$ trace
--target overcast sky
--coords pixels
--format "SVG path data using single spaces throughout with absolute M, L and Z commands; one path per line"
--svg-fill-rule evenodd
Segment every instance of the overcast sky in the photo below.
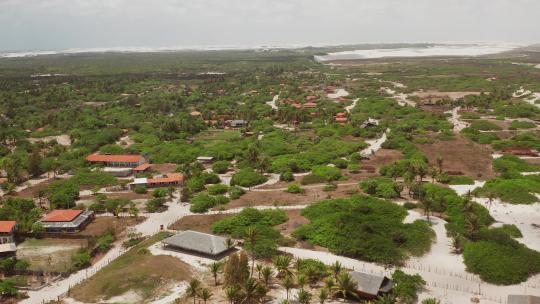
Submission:
M 263 45 L 317 44 L 361 43 L 366 42 L 439 42 L 474 41 L 540 43 L 540 0 L 151 0 L 0 0 L 0 51 L 119 47 L 169 47 L 223 45 L 240 45 L 244 46 Z

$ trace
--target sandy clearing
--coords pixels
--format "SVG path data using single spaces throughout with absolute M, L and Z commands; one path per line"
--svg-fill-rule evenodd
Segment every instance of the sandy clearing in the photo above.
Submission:
M 60 145 L 65 146 L 70 146 L 72 142 L 70 136 L 66 134 L 60 134 L 62 135 L 53 136 L 49 136 L 37 138 L 28 138 L 28 141 L 32 143 L 40 142 L 44 142 L 46 143 L 50 142 L 55 141 Z
M 334 91 L 336 92 L 327 94 L 327 97 L 333 99 L 335 99 L 343 97 L 349 96 L 349 92 L 346 90 L 342 88 L 340 88 L 336 90 Z
M 460 108 L 459 106 L 454 108 L 450 111 L 444 113 L 450 113 L 452 117 L 449 117 L 449 121 L 454 125 L 453 132 L 458 133 L 469 126 L 470 125 L 469 123 L 462 120 L 461 119 L 461 115 L 459 114 Z
M 345 109 L 349 114 L 353 108 L 354 109 L 355 106 L 356 108 L 357 103 L 359 100 L 359 98 L 355 98 L 357 99 L 354 99 L 352 104 L 350 105 L 345 107 Z
M 266 102 L 266 104 L 270 106 L 272 109 L 277 110 L 278 110 L 278 108 L 276 104 L 276 103 L 279 98 L 279 94 L 275 95 L 271 101 Z
M 175 285 L 175 286 L 168 289 L 168 293 L 159 299 L 154 300 L 149 303 L 153 304 L 170 304 L 175 303 L 177 299 L 181 298 L 182 296 L 185 292 L 187 288 L 187 283 L 185 282 L 180 282 L 180 283 Z
M 468 91 L 458 91 L 444 92 L 433 90 L 429 90 L 425 91 L 421 90 L 422 91 L 417 91 L 410 94 L 410 96 L 416 96 L 422 98 L 448 98 L 454 101 L 469 95 L 478 95 L 482 94 L 480 92 Z
M 404 106 L 408 105 L 414 107 L 417 105 L 414 101 L 408 99 L 408 95 L 404 93 L 397 93 L 396 91 L 386 87 L 382 87 L 381 90 L 382 90 L 388 94 L 397 101 L 400 106 Z
M 149 247 L 151 253 L 156 256 L 165 255 L 175 257 L 179 259 L 189 265 L 194 267 L 194 268 L 202 271 L 207 270 L 207 266 L 211 264 L 215 260 L 198 256 L 177 251 L 163 249 L 163 242 L 159 242 Z
M 131 139 L 129 135 L 127 135 L 118 139 L 118 140 L 116 143 L 116 144 L 125 148 L 129 147 L 134 144 L 135 144 L 135 141 Z
M 380 138 L 372 140 L 368 140 L 365 142 L 369 145 L 366 148 L 360 151 L 360 154 L 364 156 L 369 156 L 381 149 L 383 143 L 386 142 L 387 138 L 387 133 L 389 133 L 391 129 L 386 129 L 382 136 Z

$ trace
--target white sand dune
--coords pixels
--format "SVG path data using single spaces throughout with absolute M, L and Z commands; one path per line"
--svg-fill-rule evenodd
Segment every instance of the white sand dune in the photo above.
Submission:
M 501 44 L 439 44 L 437 45 L 407 47 L 409 48 L 366 49 L 331 53 L 321 56 L 315 56 L 315 60 L 322 61 L 345 60 L 364 59 L 369 59 L 401 57 L 422 57 L 445 56 L 479 56 L 499 53 L 509 51 L 519 47 L 519 45 Z
M 348 96 L 349 94 L 349 92 L 342 88 L 338 88 L 334 93 L 331 93 L 327 94 L 327 97 L 333 99 L 335 99 Z

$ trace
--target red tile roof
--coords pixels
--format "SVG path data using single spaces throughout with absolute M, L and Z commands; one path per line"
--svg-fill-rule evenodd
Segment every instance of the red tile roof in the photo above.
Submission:
M 178 182 L 183 180 L 184 178 L 183 174 L 171 173 L 166 176 L 167 177 L 155 178 L 151 178 L 147 179 L 147 183 L 150 184 L 169 183 L 174 182 Z
M 148 169 L 151 165 L 149 163 L 145 163 L 143 164 L 142 164 L 134 168 L 133 167 L 133 171 L 144 171 Z
M 72 221 L 80 215 L 83 211 L 84 210 L 70 210 L 72 209 L 62 210 L 58 209 L 52 211 L 46 215 L 44 219 L 41 221 L 46 222 L 70 222 Z
M 312 102 L 308 102 L 306 103 L 302 106 L 309 108 L 313 108 L 318 106 L 316 103 Z
M 117 162 L 136 163 L 144 159 L 143 156 L 139 155 L 111 155 L 95 153 L 86 157 L 86 160 L 90 162 Z
M 337 122 L 347 122 L 348 119 L 345 117 L 336 117 L 335 120 Z
M 16 221 L 0 221 L 0 233 L 11 233 L 16 224 Z

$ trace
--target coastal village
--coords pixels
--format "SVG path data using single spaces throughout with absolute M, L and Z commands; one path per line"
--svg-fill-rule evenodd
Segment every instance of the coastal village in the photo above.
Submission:
M 285 71 L 245 72 L 252 80 L 241 85 L 227 73 L 194 74 L 176 79 L 142 80 L 136 89 L 118 91 L 96 101 L 89 88 L 61 75 L 53 84 L 68 91 L 74 111 L 62 116 L 57 108 L 48 115 L 75 121 L 69 129 L 43 119 L 15 134 L 2 137 L 6 152 L 2 154 L 0 220 L 0 303 L 235 303 L 488 303 L 520 304 L 540 302 L 540 180 L 539 107 L 531 99 L 536 93 L 519 94 L 523 88 L 504 83 L 492 90 L 493 80 L 482 82 L 486 87 L 445 90 L 443 83 L 418 82 L 422 70 L 399 62 L 364 64 L 339 60 L 336 64 L 315 63 Z M 528 73 L 532 83 L 524 85 L 531 90 L 538 90 L 539 68 L 512 65 L 508 60 L 482 74 L 483 79 Z M 386 65 L 394 65 L 409 76 L 400 78 Z M 450 66 L 436 62 L 432 68 L 442 74 Z M 25 153 L 25 166 L 14 155 Z M 41 86 L 54 85 L 38 80 L 31 80 Z M 476 64 L 457 60 L 456 65 Z M 523 70 L 508 72 L 508 66 Z

